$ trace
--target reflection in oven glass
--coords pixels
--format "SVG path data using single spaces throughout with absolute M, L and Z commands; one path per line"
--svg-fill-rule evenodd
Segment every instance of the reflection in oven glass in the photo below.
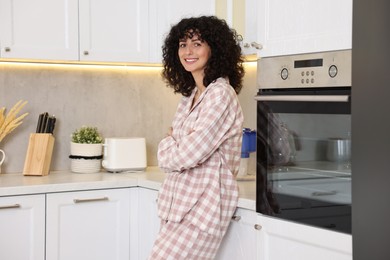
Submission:
M 257 144 L 257 211 L 265 214 L 326 228 L 342 232 L 351 233 L 350 217 L 351 213 L 351 159 L 350 152 L 351 146 L 350 139 L 351 131 L 350 127 L 351 123 L 350 114 L 275 113 L 263 102 L 258 102 L 258 113 Z

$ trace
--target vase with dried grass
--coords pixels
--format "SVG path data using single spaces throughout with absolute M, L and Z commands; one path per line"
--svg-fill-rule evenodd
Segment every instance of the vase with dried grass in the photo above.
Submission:
M 27 103 L 27 101 L 19 100 L 9 111 L 6 115 L 5 113 L 6 109 L 5 107 L 1 107 L 0 110 L 0 145 L 2 141 L 2 140 L 20 125 L 21 125 L 23 121 L 22 121 L 28 114 L 29 113 L 25 113 L 19 116 L 17 116 L 18 114 L 21 110 Z M 1 172 L 1 167 L 6 157 L 4 151 L 0 149 L 0 174 Z

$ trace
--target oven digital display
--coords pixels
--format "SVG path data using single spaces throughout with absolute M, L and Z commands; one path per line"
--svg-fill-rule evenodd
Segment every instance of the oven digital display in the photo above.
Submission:
M 298 60 L 294 61 L 294 68 L 300 68 L 315 67 L 319 67 L 323 66 L 323 59 L 309 59 L 307 60 Z

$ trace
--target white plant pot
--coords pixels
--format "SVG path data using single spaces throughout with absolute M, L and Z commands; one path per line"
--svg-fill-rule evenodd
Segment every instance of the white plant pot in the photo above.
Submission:
M 102 144 L 85 144 L 75 143 L 71 142 L 70 148 L 71 160 L 71 171 L 78 173 L 95 173 L 100 172 L 102 159 L 90 158 L 88 157 L 93 157 L 102 156 Z M 72 158 L 76 156 L 82 158 Z

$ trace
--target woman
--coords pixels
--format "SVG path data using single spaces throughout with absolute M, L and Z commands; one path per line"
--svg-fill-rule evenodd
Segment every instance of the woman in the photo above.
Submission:
M 182 19 L 177 25 L 173 26 L 165 40 L 163 48 L 163 77 L 172 89 L 183 96 L 179 104 L 171 127 L 166 138 L 161 141 L 158 148 L 158 157 L 159 167 L 167 173 L 167 177 L 161 187 L 158 198 L 158 213 L 161 220 L 161 228 L 151 253 L 150 259 L 214 259 L 238 202 L 238 190 L 235 178 L 240 162 L 243 116 L 237 95 L 241 89 L 244 72 L 240 49 L 235 31 L 229 28 L 225 21 L 212 16 L 203 16 L 196 18 Z

